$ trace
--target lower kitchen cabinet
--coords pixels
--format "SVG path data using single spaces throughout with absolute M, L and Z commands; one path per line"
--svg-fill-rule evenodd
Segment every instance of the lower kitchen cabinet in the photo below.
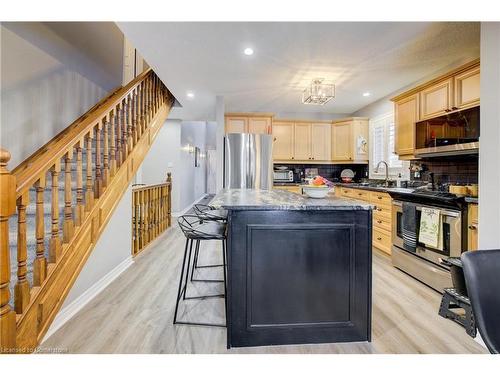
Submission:
M 478 250 L 478 232 L 479 228 L 478 223 L 478 204 L 469 204 L 468 209 L 468 250 Z
M 372 238 L 372 245 L 388 254 L 391 254 L 392 240 L 392 199 L 388 193 L 382 192 L 378 192 L 361 189 L 342 187 L 344 186 L 336 186 L 336 196 L 357 199 L 373 204 L 375 207 L 373 211 L 372 222 L 373 229 Z

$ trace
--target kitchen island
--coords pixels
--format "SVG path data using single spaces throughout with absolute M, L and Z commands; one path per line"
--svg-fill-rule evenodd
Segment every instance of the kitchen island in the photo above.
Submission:
M 212 201 L 211 205 L 229 210 L 228 221 L 228 290 L 227 347 L 363 341 L 371 341 L 371 259 L 372 205 L 358 201 L 330 196 L 323 199 L 312 199 L 286 191 L 276 190 L 232 189 L 220 191 Z

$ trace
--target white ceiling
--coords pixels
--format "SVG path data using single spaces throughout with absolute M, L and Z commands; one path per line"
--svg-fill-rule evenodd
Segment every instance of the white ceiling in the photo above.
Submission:
M 281 23 L 220 23 L 124 22 L 117 24 L 158 74 L 183 106 L 177 113 L 180 118 L 188 120 L 214 120 L 215 96 L 224 95 L 226 112 L 247 111 L 304 113 L 305 117 L 312 112 L 326 114 L 351 113 L 399 89 L 445 68 L 457 65 L 479 56 L 480 36 L 480 23 L 463 23 L 430 22 L 414 23 L 379 22 Z M 301 92 L 314 77 L 321 77 L 334 81 L 336 85 L 336 97 L 324 106 L 310 106 L 301 103 Z M 249 46 L 256 50 L 253 56 L 243 55 L 243 49 Z M 191 100 L 185 96 L 191 90 L 196 96 Z M 361 95 L 366 91 L 372 93 L 368 98 Z

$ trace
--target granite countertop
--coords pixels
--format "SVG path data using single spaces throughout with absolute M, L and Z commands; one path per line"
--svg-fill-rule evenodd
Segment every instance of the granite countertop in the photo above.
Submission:
M 371 210 L 374 206 L 368 203 L 352 199 L 342 198 L 335 197 L 331 192 L 327 197 L 320 199 L 314 199 L 290 192 L 282 190 L 239 189 L 226 189 L 219 192 L 209 204 L 213 206 L 234 210 L 243 210 L 247 209 L 258 210 Z

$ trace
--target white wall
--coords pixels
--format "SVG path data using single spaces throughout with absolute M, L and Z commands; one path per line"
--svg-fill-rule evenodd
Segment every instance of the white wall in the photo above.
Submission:
M 12 157 L 9 166 L 11 170 L 27 157 L 46 143 L 107 94 L 109 90 L 120 85 L 120 81 L 114 82 L 113 78 L 93 60 L 79 51 L 44 23 L 2 23 L 0 27 L 1 39 L 1 111 L 0 146 L 10 151 Z
M 206 122 L 197 121 L 195 122 L 183 122 L 181 129 L 181 142 L 180 165 L 180 178 L 182 182 L 181 190 L 180 203 L 181 209 L 185 209 L 195 201 L 204 196 L 206 192 L 206 158 L 200 158 L 200 167 L 194 167 L 195 159 L 195 154 L 188 151 L 188 146 L 195 146 L 200 148 L 201 152 L 206 153 Z
M 500 100 L 500 22 L 482 22 L 481 27 L 481 104 L 480 112 L 481 124 L 479 166 L 479 184 L 480 188 L 479 199 L 479 249 L 500 249 L 500 237 L 498 232 L 500 227 Z
M 154 184 L 160 183 L 165 181 L 167 172 L 172 173 L 173 184 L 172 185 L 172 211 L 176 212 L 181 210 L 180 203 L 180 198 L 182 182 L 182 178 L 180 173 L 181 139 L 181 120 L 167 120 L 161 128 L 140 169 L 141 173 L 141 178 L 137 183 Z
M 223 185 L 223 176 L 224 162 L 223 158 L 224 126 L 224 121 L 225 105 L 223 96 L 216 96 L 216 150 L 217 150 L 216 157 L 217 161 L 216 170 L 216 190 L 217 192 L 222 189 Z
M 130 258 L 132 250 L 131 246 L 132 236 L 131 238 L 132 200 L 131 187 L 130 185 L 122 198 L 109 222 L 84 266 L 63 305 L 63 309 L 84 293 L 121 263 Z
M 207 148 L 212 146 L 215 137 L 212 133 L 214 125 L 199 121 L 195 122 L 182 122 L 178 120 L 167 120 L 161 129 L 155 141 L 145 159 L 140 169 L 140 175 L 136 183 L 155 184 L 165 181 L 167 171 L 171 172 L 173 181 L 172 192 L 172 211 L 177 214 L 187 208 L 195 201 L 204 196 L 206 192 L 206 159 L 200 158 L 200 167 L 194 167 L 194 153 L 190 153 L 188 146 L 198 146 L 201 152 L 206 153 Z

